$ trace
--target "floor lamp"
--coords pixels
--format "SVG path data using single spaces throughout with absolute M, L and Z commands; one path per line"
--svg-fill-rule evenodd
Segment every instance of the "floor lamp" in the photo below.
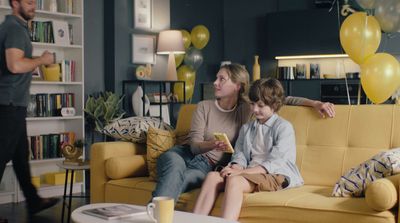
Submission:
M 167 54 L 169 55 L 168 60 L 168 67 L 167 71 L 166 80 L 172 81 L 176 81 L 177 80 L 177 76 L 175 59 L 174 54 L 183 54 L 185 53 L 185 49 L 183 43 L 182 33 L 178 30 L 168 30 L 164 31 L 161 31 L 158 38 L 157 54 Z

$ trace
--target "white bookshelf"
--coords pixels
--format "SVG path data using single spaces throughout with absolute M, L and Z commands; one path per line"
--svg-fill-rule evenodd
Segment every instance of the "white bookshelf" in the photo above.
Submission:
M 35 94 L 44 93 L 48 94 L 55 93 L 74 93 L 76 115 L 71 117 L 27 117 L 27 126 L 28 136 L 67 132 L 68 131 L 74 131 L 77 139 L 85 139 L 84 127 L 85 123 L 84 116 L 84 44 L 84 29 L 83 0 L 73 0 L 73 9 L 72 13 L 56 12 L 52 12 L 45 10 L 36 10 L 36 14 L 34 20 L 41 21 L 62 20 L 73 26 L 73 45 L 64 45 L 52 43 L 45 43 L 33 42 L 33 56 L 39 56 L 46 50 L 56 53 L 56 58 L 57 62 L 64 60 L 76 60 L 75 75 L 75 81 L 71 82 L 50 82 L 42 80 L 33 80 L 30 89 L 31 94 Z M 64 185 L 46 185 L 43 177 L 45 173 L 63 171 L 56 164 L 63 161 L 63 158 L 51 158 L 53 159 L 31 160 L 30 163 L 32 176 L 41 176 L 41 185 L 38 189 L 39 194 L 44 197 L 59 196 L 63 195 Z M 17 202 L 24 200 L 12 168 L 12 162 L 7 164 L 5 173 L 0 184 L 0 203 Z M 11 8 L 7 5 L 0 5 L 0 21 L 2 22 L 7 14 L 11 14 Z M 73 188 L 74 193 L 84 191 L 83 177 L 77 177 L 80 182 L 74 183 Z

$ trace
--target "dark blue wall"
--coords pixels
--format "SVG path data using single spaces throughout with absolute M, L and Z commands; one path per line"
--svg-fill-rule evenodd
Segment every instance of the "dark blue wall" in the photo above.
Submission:
M 199 1 L 197 0 L 170 0 L 171 20 L 171 28 L 191 30 L 192 27 L 199 24 L 205 25 L 210 31 L 210 42 L 202 51 L 204 59 L 204 63 L 197 72 L 195 92 L 193 102 L 198 102 L 200 93 L 199 83 L 214 81 L 216 72 L 217 72 L 221 61 L 226 60 L 243 64 L 251 72 L 255 54 L 263 55 L 265 31 L 265 17 L 267 13 L 279 11 L 285 11 L 307 9 L 314 8 L 314 0 L 253 0 L 249 1 L 239 0 L 226 0 L 222 1 L 208 0 Z M 265 63 L 262 63 L 262 69 L 265 69 Z
M 200 24 L 205 25 L 208 29 L 210 33 L 210 39 L 206 47 L 201 50 L 204 61 L 200 68 L 196 72 L 196 85 L 192 102 L 195 103 L 199 101 L 200 97 L 200 83 L 214 81 L 217 72 L 219 67 L 219 63 L 223 60 L 224 35 L 223 30 L 223 1 L 217 0 L 203 0 L 199 1 L 193 0 L 170 0 L 171 29 L 185 29 L 190 32 L 193 27 Z
M 104 27 L 104 0 L 98 0 L 94 1 L 84 1 L 84 31 L 85 35 L 84 38 L 84 42 L 85 50 L 84 54 L 85 88 L 85 93 L 86 95 L 105 90 L 104 89 L 104 66 L 103 68 L 104 60 L 104 37 L 103 33 Z

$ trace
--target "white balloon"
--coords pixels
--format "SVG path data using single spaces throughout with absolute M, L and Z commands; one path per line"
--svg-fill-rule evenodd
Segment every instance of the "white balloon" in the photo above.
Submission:
M 379 0 L 381 1 L 376 1 L 375 6 L 375 16 L 384 32 L 390 33 L 398 31 L 400 28 L 400 0 Z
M 359 5 L 365 9 L 373 9 L 375 6 L 375 2 L 377 1 L 373 0 L 356 0 Z M 381 1 L 386 1 L 384 0 L 378 0 Z

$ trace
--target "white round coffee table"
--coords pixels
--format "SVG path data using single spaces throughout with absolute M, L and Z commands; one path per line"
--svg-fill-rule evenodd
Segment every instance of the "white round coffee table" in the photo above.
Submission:
M 146 215 L 142 215 L 134 217 L 115 220 L 106 220 L 96 217 L 95 217 L 82 213 L 83 210 L 88 209 L 104 207 L 116 205 L 119 204 L 113 203 L 97 203 L 95 204 L 89 204 L 78 208 L 73 211 L 71 217 L 73 222 L 78 223 L 112 223 L 116 222 L 121 223 L 125 222 L 128 223 L 155 223 Z M 203 222 L 212 223 L 239 223 L 236 221 L 230 221 L 220 218 L 209 216 L 199 215 L 187 212 L 175 211 L 174 214 L 174 218 L 173 223 L 188 223 L 186 222 L 194 223 L 205 223 Z M 147 208 L 143 206 L 131 205 L 127 205 L 145 210 Z

